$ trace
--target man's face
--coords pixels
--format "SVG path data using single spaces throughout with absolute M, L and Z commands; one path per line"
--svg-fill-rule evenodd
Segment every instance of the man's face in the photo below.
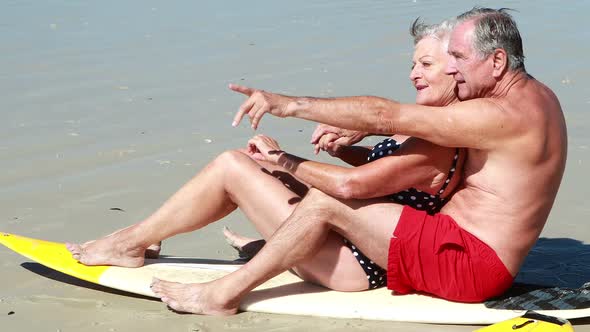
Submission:
M 487 93 L 494 88 L 496 81 L 492 75 L 493 69 L 493 59 L 492 55 L 482 58 L 473 47 L 474 33 L 474 20 L 460 23 L 452 32 L 449 44 L 448 51 L 451 56 L 451 58 L 445 72 L 453 77 L 457 83 L 458 97 L 461 100 L 465 100 L 482 97 L 486 97 Z

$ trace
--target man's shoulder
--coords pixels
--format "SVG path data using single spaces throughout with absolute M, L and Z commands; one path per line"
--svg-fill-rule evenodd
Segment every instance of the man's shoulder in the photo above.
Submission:
M 550 100 L 558 101 L 556 94 L 545 84 L 527 73 L 522 80 L 515 84 L 513 88 L 511 88 L 508 94 L 510 100 L 516 100 L 525 103 L 529 102 L 531 104 L 537 101 L 542 101 L 546 102 Z
M 485 111 L 500 111 L 504 109 L 503 102 L 500 98 L 482 97 L 484 98 L 477 98 L 469 100 L 466 100 L 456 104 L 455 107 L 460 108 L 465 110 L 478 111 L 480 112 Z

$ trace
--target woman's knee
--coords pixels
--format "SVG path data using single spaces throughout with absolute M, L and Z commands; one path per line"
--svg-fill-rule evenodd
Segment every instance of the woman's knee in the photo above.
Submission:
M 222 153 L 216 157 L 210 166 L 221 169 L 226 173 L 233 173 L 244 170 L 248 164 L 255 162 L 241 150 L 227 150 Z
M 244 157 L 249 159 L 249 157 L 242 151 L 237 149 L 233 149 L 231 150 L 227 150 L 223 152 L 216 157 L 214 162 L 219 163 L 225 164 L 230 163 L 237 163 L 241 162 Z

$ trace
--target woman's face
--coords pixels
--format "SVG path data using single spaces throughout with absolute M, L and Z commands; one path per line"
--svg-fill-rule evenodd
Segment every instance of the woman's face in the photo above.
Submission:
M 455 89 L 456 83 L 452 76 L 445 74 L 445 69 L 450 56 L 446 50 L 445 43 L 433 37 L 425 37 L 416 44 L 414 53 L 412 70 L 410 74 L 410 78 L 417 91 L 416 100 L 417 104 L 432 106 L 445 106 L 457 101 Z

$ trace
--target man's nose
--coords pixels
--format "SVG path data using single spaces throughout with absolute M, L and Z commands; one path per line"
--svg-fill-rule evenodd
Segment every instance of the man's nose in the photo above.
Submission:
M 456 63 L 456 59 L 455 58 L 451 56 L 445 68 L 445 74 L 450 75 L 457 73 Z

